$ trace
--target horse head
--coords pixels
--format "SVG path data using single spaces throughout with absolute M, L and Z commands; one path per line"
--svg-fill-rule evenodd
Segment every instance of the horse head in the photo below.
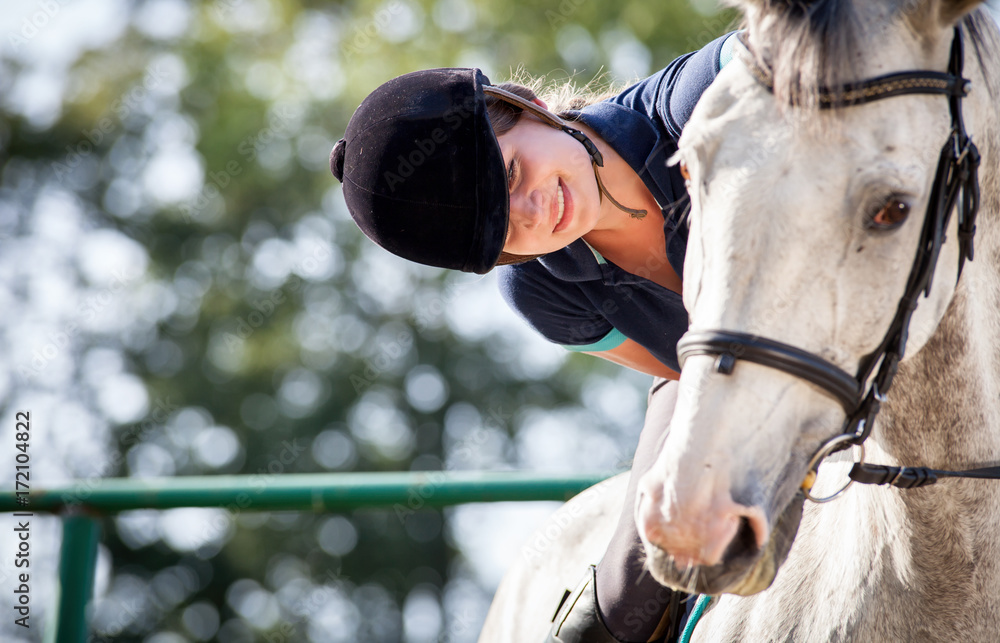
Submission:
M 879 100 L 854 100 L 849 94 L 862 80 L 915 70 L 945 72 L 952 56 L 955 27 L 979 3 L 954 0 L 911 0 L 884 3 L 743 1 L 747 24 L 739 50 L 742 61 L 729 64 L 703 95 L 681 138 L 677 160 L 689 178 L 690 228 L 683 278 L 691 335 L 726 332 L 743 339 L 727 350 L 691 351 L 683 365 L 678 403 L 659 460 L 640 482 L 635 518 L 648 555 L 647 566 L 659 582 L 695 592 L 753 594 L 769 587 L 790 549 L 803 512 L 802 485 L 813 455 L 844 428 L 851 404 L 812 378 L 739 357 L 755 338 L 790 346 L 845 373 L 859 373 L 861 394 L 871 382 L 864 370 L 895 320 L 925 234 L 925 221 L 942 150 L 955 124 L 948 97 L 923 91 Z M 961 254 L 958 216 L 949 217 L 936 263 L 909 321 L 905 358 L 918 354 L 934 334 L 954 298 Z M 965 122 L 973 137 L 982 120 L 973 117 L 972 96 L 965 101 Z M 969 53 L 964 75 L 978 81 L 980 72 Z M 820 476 L 817 488 L 837 484 Z

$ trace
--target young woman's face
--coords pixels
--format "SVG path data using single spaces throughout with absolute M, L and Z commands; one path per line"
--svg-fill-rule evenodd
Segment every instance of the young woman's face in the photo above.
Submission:
M 506 169 L 510 194 L 510 219 L 504 252 L 521 255 L 541 255 L 563 248 L 592 230 L 597 223 L 600 210 L 600 196 L 590 158 L 582 144 L 565 133 L 527 116 L 523 116 L 516 126 L 498 137 Z

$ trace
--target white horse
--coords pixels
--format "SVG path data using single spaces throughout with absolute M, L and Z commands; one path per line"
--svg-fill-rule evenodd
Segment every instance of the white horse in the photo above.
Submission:
M 819 449 L 846 430 L 838 445 L 865 435 L 869 463 L 955 470 L 1000 464 L 1000 65 L 1000 41 L 995 24 L 974 0 L 841 1 L 743 0 L 747 22 L 743 63 L 728 65 L 700 101 L 681 139 L 678 157 L 690 176 L 691 226 L 684 273 L 684 300 L 691 317 L 678 403 L 662 453 L 641 484 L 635 513 L 653 576 L 666 585 L 718 596 L 694 632 L 695 641 L 995 641 L 1000 639 L 1000 481 L 951 479 L 918 490 L 856 485 L 828 505 L 805 502 L 800 488 Z M 877 358 L 888 329 L 898 328 L 900 304 L 923 248 L 935 247 L 924 236 L 939 156 L 957 119 L 947 97 L 924 92 L 895 96 L 889 89 L 929 82 L 930 75 L 859 89 L 857 82 L 903 71 L 948 71 L 956 36 L 964 42 L 963 76 L 971 81 L 970 95 L 958 102 L 965 129 L 981 153 L 981 199 L 973 260 L 960 269 L 960 212 L 951 213 L 928 292 L 921 288 L 902 362 L 876 422 L 859 425 L 846 378 L 859 372 L 861 397 L 880 400 L 888 379 Z M 539 565 L 528 555 L 503 580 L 480 642 L 542 641 L 559 598 L 600 555 L 614 521 L 614 494 L 625 490 L 620 478 L 598 496 L 583 496 L 563 510 L 584 516 L 563 528 L 562 548 Z M 825 470 L 810 493 L 821 496 L 840 486 Z M 781 363 L 765 354 L 792 354 Z

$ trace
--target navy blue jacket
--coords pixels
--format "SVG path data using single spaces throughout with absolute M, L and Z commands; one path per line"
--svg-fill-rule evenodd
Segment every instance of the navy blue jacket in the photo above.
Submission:
M 630 273 L 607 261 L 581 238 L 565 248 L 526 263 L 497 268 L 501 292 L 507 303 L 544 337 L 571 350 L 596 352 L 613 349 L 630 337 L 671 369 L 680 371 L 675 344 L 688 328 L 688 316 L 679 295 L 647 279 Z M 686 227 L 678 225 L 686 192 L 678 167 L 668 165 L 668 159 L 676 152 L 679 136 L 701 95 L 732 56 L 730 33 L 696 52 L 677 58 L 666 68 L 605 101 L 588 106 L 574 115 L 603 139 L 637 172 L 662 208 L 667 258 L 678 275 L 682 275 L 687 236 Z

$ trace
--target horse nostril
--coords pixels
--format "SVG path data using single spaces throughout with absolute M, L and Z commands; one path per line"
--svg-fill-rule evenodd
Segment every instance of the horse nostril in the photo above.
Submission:
M 758 552 L 757 537 L 750 521 L 747 516 L 741 516 L 738 529 L 735 535 L 728 546 L 723 556 L 724 563 L 728 563 L 747 558 L 752 558 L 756 556 Z

